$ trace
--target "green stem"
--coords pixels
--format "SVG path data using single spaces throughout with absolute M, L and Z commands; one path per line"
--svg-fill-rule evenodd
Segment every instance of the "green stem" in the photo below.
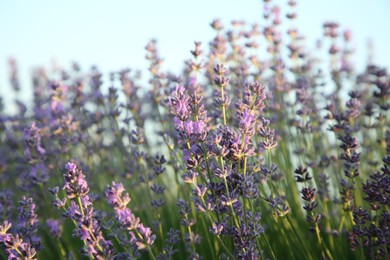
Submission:
M 226 110 L 224 102 L 225 102 L 224 95 L 224 87 L 221 87 L 221 98 L 223 103 L 222 107 L 223 119 L 223 124 L 225 125 L 227 124 L 226 120 L 227 122 L 226 117 Z

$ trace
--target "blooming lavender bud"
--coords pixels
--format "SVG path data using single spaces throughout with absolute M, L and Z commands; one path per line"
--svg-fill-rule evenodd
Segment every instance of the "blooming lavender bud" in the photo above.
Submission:
M 351 206 L 347 207 L 352 200 L 353 202 L 353 185 L 346 180 L 345 179 L 341 179 L 340 184 L 340 194 L 342 198 L 342 200 L 345 205 L 345 210 L 352 210 L 352 208 Z
M 302 199 L 303 199 L 308 202 L 313 202 L 316 196 L 316 189 L 314 188 L 302 188 L 302 192 L 301 190 L 302 195 Z
M 214 79 L 214 83 L 219 86 L 221 87 L 225 87 L 229 84 L 230 80 L 230 79 L 224 76 L 216 76 Z
M 253 175 L 246 175 L 244 178 L 242 186 L 243 188 L 243 196 L 246 198 L 250 199 L 254 199 L 258 198 L 259 194 L 258 184 L 255 183 Z
M 254 135 L 255 131 L 255 117 L 251 112 L 249 109 L 245 109 L 239 116 L 240 116 L 239 126 L 240 130 L 243 135 L 252 136 Z
M 130 198 L 127 192 L 123 197 L 122 193 L 126 191 L 125 190 L 122 184 L 113 182 L 112 185 L 107 187 L 106 192 L 106 197 L 110 205 L 114 207 L 115 213 L 117 218 L 123 229 L 128 230 L 131 237 L 130 242 L 136 249 L 141 250 L 152 245 L 156 237 L 152 232 L 150 228 L 146 227 L 141 223 L 139 218 L 136 218 L 129 208 L 127 208 L 127 204 L 130 202 Z M 157 207 L 159 207 L 165 202 L 164 201 L 160 202 L 155 202 L 158 203 Z
M 355 223 L 355 224 L 359 225 L 363 225 L 369 221 L 370 220 L 370 216 L 368 215 L 367 210 L 363 210 L 360 206 L 359 208 L 355 208 L 353 211 L 353 219 Z
M 230 174 L 231 173 L 227 170 L 229 169 L 223 169 L 223 170 L 219 168 L 216 168 L 214 171 L 215 176 L 221 179 L 223 179 L 227 178 Z
M 131 131 L 130 138 L 132 143 L 135 144 L 139 145 L 144 143 L 144 134 L 142 129 L 138 127 L 136 129 Z
M 340 148 L 341 148 L 348 153 L 349 152 L 352 150 L 354 150 L 360 147 L 359 143 L 357 142 L 356 138 L 352 137 L 351 135 L 347 134 L 348 135 L 340 136 L 339 135 L 339 140 L 343 141 L 342 142 L 341 146 L 340 144 Z
M 156 184 L 154 184 L 150 187 L 153 192 L 159 195 L 162 195 L 164 193 L 165 189 L 165 187 L 164 186 L 160 186 Z
M 224 227 L 222 224 L 218 223 L 214 222 L 216 223 L 213 223 L 211 229 L 210 227 L 210 232 L 211 232 L 215 235 L 217 236 L 220 235 Z
M 169 228 L 171 229 L 167 232 L 167 242 L 170 244 L 175 244 L 179 242 L 180 240 L 179 234 L 180 236 L 180 231 L 178 230 L 174 230 L 173 228 Z
M 221 196 L 221 204 L 225 206 L 230 206 L 237 202 L 238 200 L 238 195 L 236 193 L 232 193 L 231 196 L 232 197 L 228 197 L 224 195 Z
M 48 190 L 51 194 L 55 196 L 58 195 L 59 189 L 59 187 L 57 186 L 53 188 L 48 188 Z
M 141 223 L 138 227 L 137 229 L 141 237 L 130 242 L 135 242 L 136 246 L 137 244 L 137 249 L 140 250 L 144 249 L 147 247 L 151 246 L 156 238 L 156 235 L 153 234 L 150 228 L 146 227 Z
M 360 114 L 359 107 L 360 109 L 361 103 L 358 98 L 351 98 L 346 104 L 347 108 L 348 106 L 347 117 L 353 119 L 357 118 Z
M 10 233 L 8 233 L 8 231 L 11 227 L 12 224 L 6 220 L 1 226 L 0 224 L 0 243 L 4 244 L 5 248 L 5 251 L 8 255 L 8 259 L 26 259 L 37 260 L 36 256 L 37 252 L 35 248 L 29 243 L 24 241 L 20 238 L 19 234 L 14 235 Z
M 207 191 L 207 187 L 202 184 L 198 184 L 193 191 L 193 194 L 199 197 L 203 197 Z
M 53 205 L 57 208 L 64 208 L 66 205 L 66 198 L 63 198 L 62 200 L 58 198 L 57 197 L 54 203 L 53 201 Z
M 216 206 L 214 202 L 212 201 L 213 199 L 209 197 L 207 201 L 203 200 L 202 199 L 198 197 L 195 197 L 193 198 L 195 207 L 197 208 L 199 212 L 203 212 L 212 211 Z
M 109 186 L 106 190 L 106 197 L 110 205 L 112 205 L 121 209 L 125 208 L 127 205 L 131 200 L 128 193 L 126 193 L 123 197 L 122 194 L 125 190 L 122 183 L 117 183 L 113 182 L 111 186 Z
M 277 146 L 277 142 L 275 139 L 275 130 L 270 128 L 269 126 L 270 124 L 270 120 L 263 118 L 262 117 L 262 122 L 259 126 L 258 131 L 259 131 L 259 135 L 265 139 L 259 143 L 259 145 L 260 151 L 269 150 Z
M 203 52 L 200 47 L 201 47 L 201 42 L 199 42 L 195 41 L 195 50 L 192 50 L 191 53 L 194 57 L 195 59 L 199 57 L 197 56 L 201 56 L 203 53 Z
M 175 249 L 172 247 L 180 241 L 180 236 L 179 238 L 180 232 L 181 231 L 170 228 L 170 229 L 167 233 L 166 243 L 167 245 L 163 248 L 163 252 L 162 252 L 158 255 L 156 259 L 160 259 L 161 260 L 166 259 L 170 259 L 174 254 L 178 253 L 179 249 Z
M 260 221 L 262 216 L 260 212 L 257 212 L 253 213 L 250 211 L 248 211 L 246 215 L 247 217 L 249 226 L 251 229 L 252 236 L 255 237 L 259 236 L 264 233 L 264 228 L 260 225 Z
M 186 235 L 185 237 L 185 241 L 189 243 L 190 244 L 199 244 L 201 242 L 201 238 L 200 235 L 193 232 L 191 233 Z M 191 259 L 199 259 L 199 256 L 198 256 L 194 258 Z
M 224 95 L 222 99 L 222 94 L 217 89 L 215 92 L 215 98 L 214 102 L 215 106 L 220 107 L 222 106 L 227 107 L 231 104 L 232 99 L 229 97 L 228 97 L 226 93 Z
M 33 198 L 28 198 L 24 195 L 19 202 L 18 212 L 19 211 L 17 224 L 16 229 L 18 234 L 37 251 L 43 249 L 40 239 L 36 234 L 38 231 L 38 217 L 35 212 L 35 208 L 36 206 L 33 202 Z
M 213 29 L 217 31 L 221 31 L 223 28 L 223 26 L 220 20 L 218 19 L 214 19 L 210 24 L 210 25 Z
M 12 191 L 8 190 L 9 189 L 5 189 L 0 192 L 0 212 L 1 216 L 5 218 L 5 219 L 11 217 L 11 214 L 14 207 L 12 198 L 13 194 Z
M 309 173 L 306 167 L 300 166 L 293 172 L 296 174 L 296 181 L 299 182 L 306 182 L 312 179 L 312 178 Z
M 152 200 L 150 204 L 151 204 L 152 207 L 156 209 L 162 207 L 164 204 L 165 206 L 165 200 L 161 198 L 157 200 Z
M 176 203 L 179 208 L 179 214 L 183 216 L 187 216 L 190 212 L 190 210 L 189 203 L 180 198 L 177 202 L 178 203 Z
M 101 230 L 101 224 L 93 207 L 91 198 L 88 196 L 89 190 L 88 184 L 82 171 L 78 168 L 76 164 L 68 162 L 65 166 L 66 171 L 63 175 L 65 184 L 63 189 L 65 189 L 68 198 L 71 199 L 71 205 L 68 209 L 64 207 L 65 201 L 61 201 L 57 196 L 55 205 L 66 209 L 62 216 L 72 219 L 76 225 L 73 234 L 84 241 L 84 246 L 81 251 L 83 255 L 91 257 L 95 259 L 113 259 L 114 252 L 112 249 L 112 243 L 108 240 L 105 239 Z M 77 199 L 77 203 L 76 205 L 75 199 Z
M 87 181 L 85 180 L 85 176 L 81 170 L 73 163 L 68 162 L 65 166 L 66 172 L 63 174 L 64 176 L 65 185 L 64 185 L 63 189 L 65 189 L 68 197 L 69 199 L 73 199 L 73 198 L 86 196 L 89 192 L 89 187 Z
M 8 220 L 5 220 L 3 224 L 1 225 L 0 226 L 0 242 L 3 242 L 9 238 L 10 234 L 7 234 L 7 231 L 11 228 L 12 224 L 13 223 L 8 222 Z
M 133 230 L 137 229 L 140 223 L 140 219 L 139 218 L 134 216 L 130 209 L 126 208 L 120 209 L 121 208 L 117 208 L 116 211 L 117 218 L 123 228 L 130 231 Z
M 244 93 L 244 97 L 242 101 L 249 109 L 253 110 L 257 110 L 258 112 L 262 112 L 264 108 L 264 101 L 266 98 L 265 90 L 265 86 L 256 81 L 255 82 L 245 85 Z
M 175 90 L 169 100 L 169 105 L 171 113 L 177 117 L 180 121 L 185 121 L 189 118 L 191 113 L 189 101 L 190 97 L 188 95 L 184 94 L 184 87 L 177 85 Z
M 36 256 L 37 253 L 35 249 L 30 244 L 26 243 L 16 235 L 14 238 L 13 236 L 5 243 L 6 245 L 7 251 L 9 254 L 9 259 L 20 259 L 21 256 L 22 258 L 23 259 L 37 259 Z
M 196 183 L 196 180 L 198 176 L 198 173 L 197 172 L 192 170 L 188 170 L 188 172 L 183 175 L 183 178 L 184 182 L 192 184 L 190 183 Z
M 52 90 L 51 100 L 50 107 L 51 111 L 54 115 L 58 115 L 64 113 L 65 109 L 64 105 L 65 101 L 65 96 L 68 90 L 67 86 L 64 85 L 59 82 L 52 82 L 51 81 L 50 86 Z
M 41 157 L 42 157 L 46 154 L 46 150 L 42 147 L 41 134 L 42 130 L 37 127 L 35 122 L 33 122 L 30 128 L 25 129 L 24 134 L 24 138 L 26 146 L 26 151 L 25 149 L 26 154 L 29 159 L 35 158 L 36 156 Z
M 46 221 L 46 225 L 47 225 L 51 234 L 54 238 L 59 238 L 61 237 L 62 231 L 60 227 L 59 221 L 57 220 L 51 219 L 47 219 Z

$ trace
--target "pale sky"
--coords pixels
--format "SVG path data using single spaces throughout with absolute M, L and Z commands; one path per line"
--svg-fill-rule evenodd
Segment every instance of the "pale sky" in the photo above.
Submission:
M 263 3 L 259 0 L 141 0 L 137 1 L 126 0 L 0 0 L 0 95 L 8 94 L 8 74 L 7 61 L 9 56 L 15 57 L 18 62 L 24 91 L 29 91 L 29 75 L 32 67 L 37 65 L 50 66 L 52 59 L 69 68 L 70 61 L 78 61 L 83 69 L 88 69 L 95 64 L 105 73 L 125 67 L 146 70 L 147 66 L 144 47 L 149 39 L 157 38 L 161 55 L 165 60 L 165 68 L 177 71 L 182 67 L 182 61 L 191 57 L 189 52 L 194 46 L 193 41 L 202 41 L 205 48 L 214 35 L 209 23 L 215 18 L 220 18 L 226 26 L 231 20 L 244 19 L 251 23 L 257 22 L 261 25 L 263 21 L 262 17 Z M 390 0 L 298 0 L 296 25 L 307 38 L 306 45 L 313 46 L 322 33 L 322 22 L 327 21 L 338 21 L 342 28 L 352 29 L 354 44 L 358 53 L 357 65 L 361 66 L 365 63 L 367 55 L 366 47 L 368 39 L 373 39 L 375 48 L 375 61 L 380 65 L 390 68 Z M 272 0 L 285 8 L 287 0 Z

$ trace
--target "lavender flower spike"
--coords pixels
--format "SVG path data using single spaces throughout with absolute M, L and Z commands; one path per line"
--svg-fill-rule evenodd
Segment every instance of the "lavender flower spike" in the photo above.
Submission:
M 85 176 L 80 169 L 78 169 L 76 165 L 73 163 L 68 162 L 65 166 L 65 169 L 68 171 L 62 176 L 64 176 L 64 180 L 65 184 L 63 188 L 66 192 L 68 196 L 69 200 L 77 197 L 83 197 L 88 195 L 90 189 L 85 179 Z
M 127 209 L 127 205 L 130 201 L 130 198 L 128 194 L 122 195 L 125 190 L 122 183 L 117 183 L 113 182 L 112 185 L 107 187 L 106 192 L 106 197 L 110 205 L 114 207 L 115 213 L 118 220 L 123 228 L 129 232 L 130 236 L 130 242 L 135 249 L 140 250 L 149 248 L 154 242 L 156 235 L 152 234 L 150 228 L 146 227 L 141 223 L 139 218 L 134 216 L 134 215 L 128 207 Z
M 5 248 L 5 251 L 8 255 L 8 259 L 16 259 L 35 260 L 37 259 L 36 254 L 37 253 L 34 247 L 33 247 L 28 243 L 23 241 L 18 234 L 14 236 L 13 234 L 7 232 L 11 228 L 12 224 L 6 220 L 2 223 L 4 224 L 0 225 L 0 243 L 4 244 Z
M 80 239 L 84 241 L 84 248 L 82 248 L 82 253 L 91 257 L 94 259 L 113 259 L 114 253 L 111 241 L 105 239 L 101 230 L 100 231 L 101 224 L 96 217 L 96 215 L 91 201 L 88 195 L 90 189 L 83 173 L 76 165 L 76 164 L 68 162 L 65 166 L 66 172 L 63 174 L 65 183 L 63 189 L 65 190 L 68 197 L 71 201 L 71 205 L 63 215 L 68 218 L 74 221 L 76 228 L 73 235 L 80 237 Z M 74 200 L 77 199 L 77 204 Z

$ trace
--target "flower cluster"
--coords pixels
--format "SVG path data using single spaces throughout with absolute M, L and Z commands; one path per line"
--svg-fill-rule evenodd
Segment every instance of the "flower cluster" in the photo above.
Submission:
M 228 25 L 215 18 L 210 25 L 216 36 L 207 44 L 196 41 L 180 73 L 173 73 L 165 69 L 156 39 L 149 41 L 145 47 L 148 69 L 146 78 L 135 68 L 125 68 L 105 74 L 96 66 L 86 69 L 74 61 L 70 67 L 36 68 L 32 70 L 33 99 L 31 103 L 15 100 L 15 109 L 9 109 L 9 98 L 0 105 L 0 259 L 77 259 L 80 255 L 92 259 L 188 259 L 332 259 L 342 256 L 349 259 L 389 259 L 390 94 L 390 79 L 387 69 L 377 65 L 370 59 L 365 69 L 359 72 L 351 60 L 354 53 L 351 32 L 332 20 L 324 23 L 321 44 L 316 44 L 313 51 L 307 44 L 301 31 L 293 26 L 297 17 L 295 1 L 289 0 L 286 12 L 272 0 L 264 0 L 263 24 L 235 20 Z M 9 59 L 11 90 L 16 98 L 24 91 L 16 59 Z M 48 198 L 47 191 L 54 195 L 54 202 Z
M 156 237 L 152 232 L 150 228 L 146 227 L 141 223 L 139 218 L 134 216 L 133 212 L 126 206 L 130 201 L 129 193 L 122 195 L 125 190 L 122 184 L 113 182 L 112 185 L 108 186 L 105 193 L 108 203 L 115 209 L 115 213 L 116 217 L 122 228 L 128 232 L 130 236 L 129 245 L 134 249 L 139 250 L 148 249 L 151 253 L 150 248 L 153 244 Z
M 12 223 L 5 219 L 3 223 L 0 227 L 0 243 L 5 247 L 5 251 L 8 255 L 8 259 L 37 259 L 37 252 L 43 249 L 41 242 L 40 237 L 37 236 L 38 226 L 38 220 L 37 216 L 35 212 L 35 205 L 33 202 L 32 198 L 28 198 L 24 195 L 19 202 L 18 211 L 19 211 L 15 227 L 12 231 Z
M 67 197 L 70 201 L 70 206 L 66 208 L 66 197 L 62 201 L 58 197 L 58 188 L 55 188 L 53 192 L 56 198 L 55 206 L 59 208 L 63 208 L 65 210 L 63 216 L 72 220 L 76 226 L 73 235 L 78 237 L 83 241 L 85 246 L 83 247 L 82 252 L 84 255 L 92 257 L 95 259 L 113 259 L 114 253 L 112 249 L 112 243 L 108 240 L 105 239 L 101 230 L 101 224 L 98 219 L 90 198 L 88 194 L 90 190 L 89 186 L 82 171 L 74 163 L 68 162 L 65 166 L 65 171 L 63 175 L 65 184 L 62 188 L 66 191 Z

